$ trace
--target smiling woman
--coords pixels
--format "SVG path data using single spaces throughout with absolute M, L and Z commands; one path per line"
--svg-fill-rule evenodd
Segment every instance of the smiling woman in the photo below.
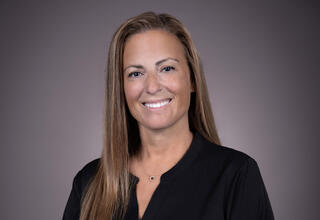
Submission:
M 131 36 L 126 42 L 123 56 L 124 76 L 124 88 L 126 99 L 131 115 L 136 119 L 140 129 L 140 135 L 144 135 L 147 132 L 152 132 L 165 129 L 172 134 L 180 132 L 184 129 L 188 128 L 188 111 L 190 103 L 190 97 L 192 90 L 189 69 L 182 44 L 175 36 L 163 30 L 151 30 Z
M 63 219 L 68 220 L 74 219 L 91 220 L 141 219 L 146 220 L 162 219 L 207 220 L 211 219 L 224 220 L 255 220 L 259 219 L 270 220 L 274 219 L 269 200 L 256 162 L 248 155 L 220 145 L 211 109 L 204 75 L 197 52 L 187 31 L 179 20 L 170 15 L 147 12 L 130 19 L 120 26 L 114 35 L 109 49 L 105 103 L 105 129 L 102 157 L 86 165 L 74 178 L 73 187 L 66 206 Z

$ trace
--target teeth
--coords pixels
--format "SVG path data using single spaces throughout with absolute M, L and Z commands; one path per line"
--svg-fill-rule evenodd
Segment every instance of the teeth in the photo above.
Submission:
M 149 108 L 159 108 L 163 106 L 168 104 L 170 101 L 171 100 L 168 100 L 164 101 L 156 103 L 145 103 L 143 104 Z

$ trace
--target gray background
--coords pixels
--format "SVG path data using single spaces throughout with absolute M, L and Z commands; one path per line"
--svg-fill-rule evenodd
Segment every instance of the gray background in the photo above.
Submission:
M 85 164 L 100 155 L 102 140 L 102 121 L 106 51 L 114 31 L 125 19 L 147 10 L 170 13 L 182 20 L 192 35 L 203 62 L 219 134 L 224 145 L 246 152 L 258 162 L 267 188 L 276 218 L 288 220 L 319 219 L 319 143 L 319 57 L 319 8 L 315 1 L 214 1 L 148 1 L 42 1 L 2 1 L 0 5 L 0 57 L 1 63 L 0 98 L 1 176 L 0 219 L 9 220 L 24 219 L 28 220 L 41 219 L 51 220 L 60 219 L 70 191 L 73 177 Z

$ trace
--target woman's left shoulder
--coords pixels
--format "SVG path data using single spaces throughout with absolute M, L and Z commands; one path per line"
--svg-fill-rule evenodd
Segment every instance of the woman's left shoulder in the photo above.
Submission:
M 206 175 L 206 180 L 210 180 L 207 182 L 213 182 L 217 187 L 217 181 L 219 186 L 222 186 L 225 197 L 228 219 L 256 219 L 273 220 L 274 218 L 272 210 L 266 189 L 257 163 L 252 157 L 245 153 L 232 148 L 215 144 L 199 136 L 197 143 L 199 146 L 199 159 L 197 164 Z
M 250 156 L 244 152 L 234 149 L 233 148 L 221 145 L 218 145 L 207 140 L 201 136 L 199 141 L 201 150 L 200 151 L 200 156 L 202 161 L 206 161 L 207 164 L 210 164 L 215 167 L 221 167 L 228 168 L 233 170 L 237 170 L 242 167 L 247 166 L 254 167 L 258 167 L 257 162 Z

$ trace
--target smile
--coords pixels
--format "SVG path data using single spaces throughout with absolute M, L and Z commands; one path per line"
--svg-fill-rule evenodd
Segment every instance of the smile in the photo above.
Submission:
M 164 106 L 165 106 L 170 103 L 172 99 L 171 98 L 169 99 L 157 102 L 151 102 L 153 103 L 144 102 L 143 105 L 149 108 L 160 108 Z

